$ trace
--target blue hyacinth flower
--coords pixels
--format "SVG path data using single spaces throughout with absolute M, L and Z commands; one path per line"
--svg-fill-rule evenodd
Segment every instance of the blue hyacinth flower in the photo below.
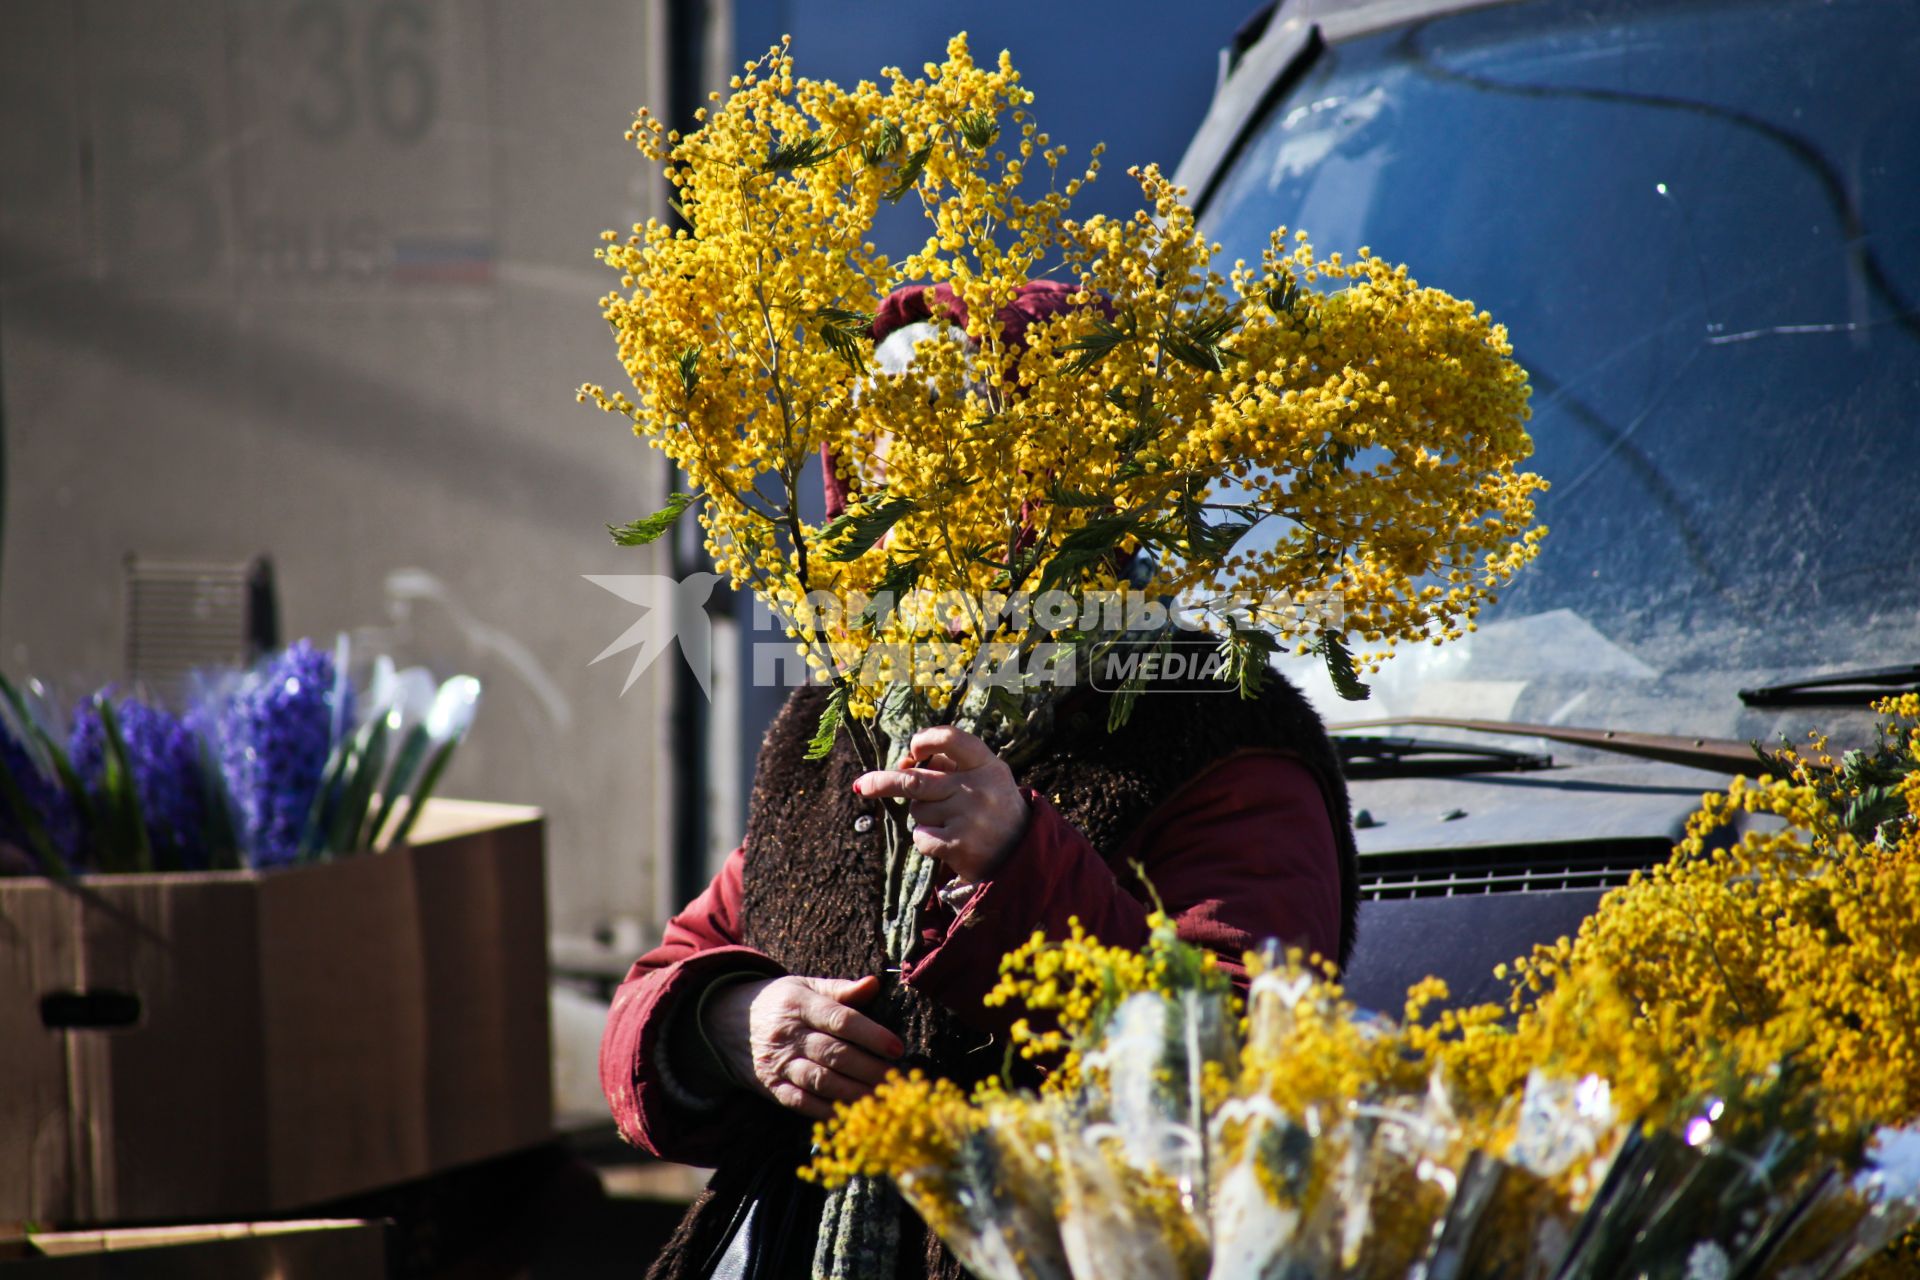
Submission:
M 208 712 L 214 724 L 218 758 L 235 807 L 240 844 L 250 864 L 259 868 L 287 865 L 302 857 L 302 836 L 338 733 L 353 724 L 351 687 L 338 680 L 333 655 L 303 640 L 271 659 L 225 693 Z
M 206 798 L 198 742 L 187 722 L 169 712 L 128 696 L 113 701 L 156 870 L 198 870 L 208 866 Z M 99 713 L 90 701 L 75 711 L 68 752 L 76 774 L 97 799 L 104 786 L 106 770 L 106 732 Z
M 78 870 L 82 823 L 67 792 L 6 725 L 0 723 L 0 761 L 59 857 L 65 862 L 65 868 L 40 867 L 24 821 L 0 800 L 0 841 L 23 855 L 26 866 L 45 874 Z

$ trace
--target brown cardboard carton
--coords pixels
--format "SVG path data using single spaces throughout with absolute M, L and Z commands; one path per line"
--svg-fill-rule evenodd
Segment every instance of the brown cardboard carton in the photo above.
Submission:
M 474 802 L 432 801 L 414 830 L 413 871 L 425 978 L 427 1139 L 433 1168 L 439 1169 L 482 1159 L 549 1138 L 553 1130 L 543 831 L 537 810 Z
M 548 1135 L 546 960 L 542 823 L 536 810 L 444 800 L 423 812 L 412 847 L 288 870 L 88 878 L 72 887 L 37 879 L 0 880 L 0 1220 L 83 1223 L 243 1216 L 282 1211 L 404 1180 L 542 1140 Z
M 255 1280 L 266 1275 L 281 1280 L 375 1280 L 388 1274 L 388 1230 L 384 1223 L 355 1220 L 311 1220 L 299 1221 L 35 1234 L 30 1241 L 33 1252 L 27 1260 L 10 1264 L 8 1275 L 23 1280 L 107 1280 L 112 1277 L 138 1277 L 142 1280 Z

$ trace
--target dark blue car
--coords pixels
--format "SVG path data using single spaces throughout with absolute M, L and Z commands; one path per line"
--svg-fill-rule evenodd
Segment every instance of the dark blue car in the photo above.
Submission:
M 1255 259 L 1275 224 L 1309 230 L 1319 251 L 1370 248 L 1504 321 L 1533 384 L 1534 468 L 1553 483 L 1538 512 L 1551 531 L 1540 557 L 1459 644 L 1404 652 L 1377 675 L 1369 702 L 1341 703 L 1311 663 L 1288 671 L 1336 721 L 1374 722 L 1344 732 L 1368 898 L 1351 985 L 1363 1002 L 1394 1008 L 1407 981 L 1437 969 L 1465 996 L 1493 995 L 1492 964 L 1575 927 L 1606 887 L 1665 857 L 1701 796 L 1755 761 L 1749 745 L 1831 729 L 1838 744 L 1868 737 L 1870 699 L 1917 686 L 1920 639 L 1920 5 L 1874 0 L 1610 0 L 1285 2 L 1250 23 L 1223 56 L 1219 91 L 1179 173 L 1225 259 Z

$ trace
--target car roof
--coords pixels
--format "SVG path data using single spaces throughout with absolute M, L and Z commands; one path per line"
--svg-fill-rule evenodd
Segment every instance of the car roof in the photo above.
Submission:
M 1221 52 L 1220 74 L 1209 110 L 1176 170 L 1175 181 L 1188 189 L 1190 205 L 1200 211 L 1247 136 L 1270 104 L 1289 89 L 1319 47 L 1402 24 L 1518 0 L 1280 0 L 1268 10 L 1263 28 L 1258 13 L 1241 30 L 1256 33 L 1249 42 Z

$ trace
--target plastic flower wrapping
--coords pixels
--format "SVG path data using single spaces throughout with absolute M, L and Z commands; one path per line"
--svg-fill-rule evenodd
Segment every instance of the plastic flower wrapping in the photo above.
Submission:
M 896 1075 L 820 1128 L 810 1176 L 834 1184 L 856 1176 L 887 1176 L 972 1272 L 983 1279 L 1185 1280 L 1716 1280 L 1920 1274 L 1912 1228 L 1920 1206 L 1920 697 L 1883 702 L 1883 737 L 1872 752 L 1782 751 L 1768 758 L 1769 775 L 1708 796 L 1670 863 L 1609 894 L 1578 934 L 1519 962 L 1509 1004 L 1450 1009 L 1436 979 L 1414 987 L 1396 1018 L 1354 1008 L 1325 966 L 1273 949 L 1245 957 L 1245 995 L 1216 956 L 1182 943 L 1163 914 L 1141 953 L 1105 947 L 1083 933 L 1034 940 L 1008 957 L 990 1002 L 1024 1007 L 1010 1035 L 1022 1063 L 967 1095 L 950 1082 Z M 1737 813 L 1773 815 L 1721 848 L 1709 841 Z
M 681 225 L 654 220 L 606 235 L 599 256 L 620 282 L 601 302 L 633 393 L 586 384 L 579 397 L 623 416 L 686 475 L 692 488 L 659 513 L 613 530 L 624 544 L 649 542 L 694 509 L 717 567 L 773 607 L 818 678 L 835 686 L 820 739 L 882 717 L 958 723 L 1003 747 L 1017 743 L 1069 657 L 1082 662 L 1116 644 L 1159 645 L 1174 629 L 1160 601 L 1183 601 L 1222 647 L 1216 675 L 1253 683 L 1277 643 L 1319 649 L 1350 696 L 1363 696 L 1355 674 L 1399 643 L 1452 639 L 1532 554 L 1544 530 L 1534 527 L 1526 380 L 1493 318 L 1373 255 L 1323 257 L 1280 227 L 1259 262 L 1218 263 L 1177 187 L 1152 167 L 1132 172 L 1143 203 L 1132 219 L 1072 217 L 1073 198 L 1099 171 L 1098 153 L 1076 174 L 1040 127 L 1009 56 L 976 64 L 963 34 L 950 41 L 945 61 L 848 87 L 798 77 L 785 43 L 745 66 L 683 136 L 642 110 L 629 136 L 669 183 Z M 882 301 L 897 287 L 939 284 L 924 338 L 903 362 L 875 358 L 873 326 Z M 926 229 L 921 248 L 895 261 L 873 244 L 875 220 L 892 203 L 919 210 Z M 1076 626 L 1092 593 L 1130 593 L 1137 627 Z M 1016 327 L 1004 310 L 1038 281 L 1066 299 L 1055 314 Z M 803 472 L 822 457 L 836 492 L 821 523 L 802 516 Z
M 363 688 L 348 679 L 351 651 L 344 639 L 331 650 L 303 640 L 245 670 L 202 674 L 183 714 L 112 685 L 78 704 L 64 721 L 37 683 L 22 688 L 0 679 L 0 870 L 53 875 L 278 867 L 401 843 L 471 722 L 480 686 L 468 675 L 437 684 L 424 669 L 397 670 L 389 658 L 377 656 Z

